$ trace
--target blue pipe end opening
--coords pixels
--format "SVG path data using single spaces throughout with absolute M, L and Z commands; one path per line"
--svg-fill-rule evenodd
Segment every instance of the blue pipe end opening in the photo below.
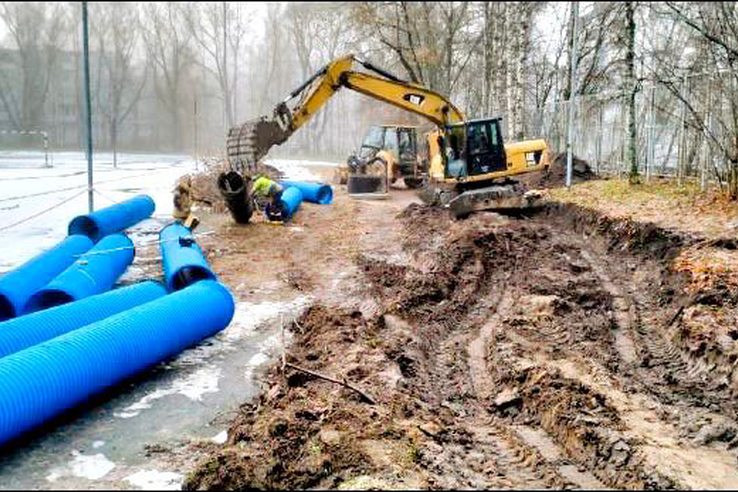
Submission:
M 17 315 L 16 309 L 12 303 L 7 297 L 0 295 L 0 321 L 4 321 L 16 317 Z
M 203 280 L 217 280 L 205 258 L 201 249 L 192 236 L 192 231 L 180 223 L 175 222 L 160 230 L 160 247 L 162 255 L 162 262 L 166 285 L 169 292 L 175 292 Z
M 78 256 L 85 253 L 93 247 L 93 243 L 88 237 L 81 235 L 73 235 L 67 237 L 52 248 L 42 252 L 18 267 L 0 276 L 0 321 L 14 318 L 22 315 L 29 298 L 43 288 L 58 275 L 74 263 Z
M 68 227 L 68 235 L 78 234 L 87 236 L 95 243 L 104 237 L 124 230 L 151 216 L 155 209 L 155 202 L 150 196 L 142 194 L 108 207 L 100 209 L 87 215 L 83 215 L 73 218 Z

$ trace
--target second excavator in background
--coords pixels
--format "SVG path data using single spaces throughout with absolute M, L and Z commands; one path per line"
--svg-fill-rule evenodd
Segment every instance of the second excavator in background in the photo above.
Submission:
M 516 175 L 548 169 L 549 163 L 546 142 L 540 139 L 504 144 L 499 117 L 467 120 L 459 109 L 442 95 L 423 86 L 405 81 L 353 55 L 349 55 L 328 63 L 276 106 L 271 116 L 263 116 L 230 129 L 227 139 L 227 153 L 229 164 L 234 171 L 244 173 L 264 158 L 272 147 L 283 143 L 312 117 L 340 88 L 347 88 L 423 117 L 435 125 L 436 129 L 426 134 L 425 141 L 428 158 L 423 160 L 423 168 L 416 170 L 415 176 L 422 182 L 420 197 L 427 203 L 447 208 L 457 217 L 467 215 L 476 210 L 510 211 L 539 206 L 541 195 L 535 191 L 526 191 L 524 187 L 512 179 Z M 353 70 L 355 62 L 371 73 Z

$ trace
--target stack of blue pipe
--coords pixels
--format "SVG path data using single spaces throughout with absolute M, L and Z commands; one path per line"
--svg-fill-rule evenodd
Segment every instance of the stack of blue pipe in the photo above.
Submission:
M 212 272 L 188 229 L 176 223 L 163 229 L 160 242 L 167 289 L 158 282 L 150 281 L 110 290 L 133 260 L 134 252 L 132 242 L 122 231 L 153 214 L 153 199 L 144 195 L 85 216 L 76 217 L 69 225 L 69 236 L 55 247 L 0 277 L 0 431 L 0 447 L 15 440 L 26 432 L 52 419 L 61 413 L 86 401 L 92 396 L 174 355 L 225 328 L 231 321 L 234 309 L 233 298 Z
M 281 200 L 282 212 L 282 219 L 289 220 L 297 212 L 303 200 L 313 203 L 322 204 L 328 204 L 332 203 L 333 195 L 332 189 L 329 185 L 316 183 L 292 181 L 281 181 L 278 183 L 285 188 L 282 194 Z M 271 217 L 269 203 L 265 211 L 267 218 Z
M 291 187 L 299 189 L 304 200 L 312 203 L 321 204 L 331 204 L 333 199 L 333 193 L 332 189 L 329 185 L 325 184 L 307 182 L 291 181 L 279 181 L 280 184 L 287 189 Z

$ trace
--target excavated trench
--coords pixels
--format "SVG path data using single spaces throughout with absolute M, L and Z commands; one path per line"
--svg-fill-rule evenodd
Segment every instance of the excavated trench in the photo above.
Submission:
M 456 222 L 439 210 L 413 204 L 396 217 L 402 223 L 401 262 L 366 254 L 357 257 L 356 285 L 364 286 L 352 309 L 316 304 L 292 325 L 293 341 L 284 365 L 277 364 L 268 375 L 268 389 L 257 403 L 245 405 L 239 419 L 232 424 L 227 445 L 188 476 L 185 489 L 261 487 L 294 488 L 621 488 L 734 489 L 738 487 L 738 417 L 735 399 L 738 383 L 735 322 L 726 334 L 712 331 L 704 313 L 719 313 L 720 320 L 736 320 L 738 293 L 718 280 L 707 289 L 691 293 L 688 275 L 676 271 L 673 260 L 687 248 L 705 243 L 699 238 L 683 236 L 646 224 L 608 218 L 575 206 L 551 205 L 534 215 L 514 219 L 484 212 Z M 362 389 L 375 403 L 353 390 L 307 373 L 331 374 Z M 711 241 L 710 247 L 735 248 L 733 240 Z

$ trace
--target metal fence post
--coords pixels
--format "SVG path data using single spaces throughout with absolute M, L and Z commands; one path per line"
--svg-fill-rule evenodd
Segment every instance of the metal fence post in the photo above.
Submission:
M 687 74 L 685 72 L 681 86 L 681 93 L 682 97 L 680 99 L 681 104 L 680 113 L 680 122 L 678 144 L 677 174 L 678 186 L 681 187 L 683 183 L 683 163 L 685 156 L 686 147 L 685 142 L 686 138 L 685 134 L 686 108 L 687 86 Z
M 89 213 L 94 211 L 93 179 L 92 134 L 92 122 L 91 124 L 92 112 L 90 86 L 89 57 L 88 26 L 88 17 L 87 2 L 82 2 L 82 18 L 83 40 L 85 101 L 86 113 L 87 145 L 86 149 L 88 165 L 88 201 Z
M 49 142 L 48 135 L 46 132 L 42 132 L 44 142 L 43 143 L 44 147 L 45 159 L 45 167 L 49 168 L 52 167 L 49 162 Z
M 646 182 L 650 181 L 652 169 L 654 165 L 655 151 L 655 92 L 656 88 L 654 84 L 651 89 L 651 96 L 648 121 L 647 143 L 646 168 Z
M 567 139 L 567 155 L 566 178 L 566 185 L 567 189 L 571 187 L 573 162 L 573 151 L 572 144 L 573 138 L 574 114 L 575 106 L 571 102 L 575 100 L 576 94 L 576 83 L 578 40 L 578 26 L 579 6 L 578 2 L 571 2 L 571 14 L 573 18 L 572 35 L 571 64 L 571 75 L 569 101 L 569 107 Z

